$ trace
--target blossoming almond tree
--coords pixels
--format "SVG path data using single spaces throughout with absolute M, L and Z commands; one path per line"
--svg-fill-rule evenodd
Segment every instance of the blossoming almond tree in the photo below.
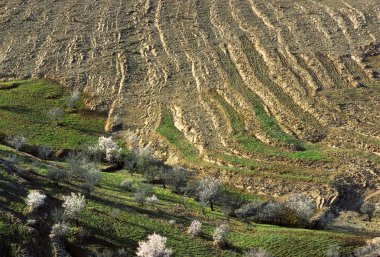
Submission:
M 47 198 L 45 194 L 43 194 L 38 191 L 31 191 L 28 195 L 26 201 L 27 205 L 29 206 L 32 211 L 36 209 L 44 204 L 46 199 Z
M 85 206 L 85 197 L 79 193 L 77 194 L 73 193 L 72 192 L 70 196 L 64 196 L 64 201 L 62 205 L 64 209 L 64 216 L 70 219 L 77 220 L 78 216 Z
M 148 236 L 148 241 L 140 241 L 139 244 L 136 255 L 142 257 L 168 257 L 172 255 L 172 250 L 166 248 L 166 237 L 164 237 L 155 233 L 153 234 Z

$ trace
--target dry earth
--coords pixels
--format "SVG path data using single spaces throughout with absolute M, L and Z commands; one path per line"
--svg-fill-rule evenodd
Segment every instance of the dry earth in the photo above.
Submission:
M 92 109 L 108 110 L 110 118 L 119 112 L 125 120 L 125 130 L 138 136 L 140 145 L 152 145 L 160 157 L 176 162 L 176 150 L 157 131 L 164 112 L 170 111 L 176 127 L 198 151 L 203 163 L 213 164 L 213 168 L 202 164 L 208 171 L 222 172 L 224 178 L 238 187 L 268 195 L 284 194 L 295 190 L 308 191 L 318 199 L 321 205 L 330 204 L 337 199 L 335 190 L 329 182 L 317 182 L 281 176 L 291 170 L 310 175 L 334 176 L 356 187 L 354 191 L 361 196 L 374 194 L 378 187 L 380 143 L 380 85 L 379 81 L 380 59 L 380 8 L 377 0 L 320 0 L 193 0 L 77 1 L 5 0 L 0 2 L 0 75 L 2 79 L 31 77 L 52 78 L 66 86 L 79 88 L 92 96 L 88 103 Z M 282 131 L 306 144 L 317 145 L 329 154 L 329 160 L 312 161 L 249 151 L 241 146 L 234 136 L 234 129 L 228 107 L 243 121 L 244 133 L 258 141 L 286 152 L 296 151 L 293 144 L 271 134 L 262 123 L 263 108 L 265 115 L 273 117 Z M 257 176 L 227 172 L 223 167 L 236 168 L 236 163 L 218 158 L 209 153 L 223 154 L 257 161 L 260 165 L 254 169 L 243 163 L 240 167 L 255 171 Z

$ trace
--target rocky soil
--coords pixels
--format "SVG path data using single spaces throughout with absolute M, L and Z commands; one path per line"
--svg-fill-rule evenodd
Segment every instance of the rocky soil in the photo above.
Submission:
M 359 150 L 370 155 L 380 154 L 380 93 L 379 89 L 380 47 L 380 10 L 377 1 L 283 0 L 191 0 L 79 1 L 4 0 L 0 4 L 0 75 L 2 79 L 38 77 L 57 80 L 67 87 L 78 88 L 90 95 L 88 102 L 89 108 L 109 111 L 110 121 L 117 113 L 123 117 L 126 131 L 136 136 L 140 145 L 153 145 L 160 157 L 167 158 L 175 151 L 164 138 L 158 136 L 156 130 L 159 125 L 164 111 L 171 111 L 175 126 L 198 151 L 203 161 L 221 166 L 221 161 L 206 154 L 210 152 L 226 153 L 265 163 L 276 163 L 285 168 L 296 168 L 344 176 L 347 165 L 351 167 L 364 160 L 368 161 L 375 178 L 379 171 L 379 162 L 361 156 L 336 154 L 331 162 L 295 161 L 285 157 L 262 156 L 242 150 L 233 136 L 233 126 L 223 104 L 230 106 L 243 121 L 244 130 L 251 136 L 264 144 L 293 152 L 292 146 L 271 135 L 262 124 L 260 109 L 252 104 L 252 98 L 277 122 L 282 131 L 305 143 L 316 143 L 330 149 Z M 293 190 L 308 191 L 310 184 L 317 195 L 325 195 L 322 202 L 331 202 L 338 191 L 327 183 L 320 185 L 313 182 L 293 182 L 271 179 L 270 187 L 264 187 L 260 177 L 251 183 L 243 177 L 236 178 L 222 172 L 222 177 L 243 189 L 269 194 L 275 190 L 281 195 Z M 361 174 L 353 183 L 361 188 L 360 194 L 368 195 L 376 191 L 379 183 L 363 184 L 373 178 L 361 172 L 361 164 L 354 170 Z

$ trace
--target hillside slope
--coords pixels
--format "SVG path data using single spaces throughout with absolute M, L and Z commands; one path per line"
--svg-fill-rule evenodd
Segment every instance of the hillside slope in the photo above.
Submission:
M 186 163 L 217 174 L 238 187 L 263 194 L 280 195 L 293 191 L 309 191 L 322 205 L 331 203 L 337 199 L 337 189 L 330 186 L 337 177 L 356 175 L 351 185 L 363 187 L 366 195 L 375 192 L 378 185 L 375 175 L 379 172 L 380 137 L 379 133 L 380 99 L 378 72 L 380 68 L 380 33 L 378 26 L 380 19 L 380 9 L 375 1 L 254 0 L 208 0 L 188 1 L 168 0 L 104 1 L 39 1 L 8 0 L 0 2 L 0 77 L 6 80 L 16 78 L 51 78 L 68 87 L 79 88 L 91 96 L 86 104 L 93 109 L 108 110 L 110 118 L 117 114 L 123 115 L 125 128 L 137 136 L 141 145 L 151 144 L 157 151 L 157 155 L 174 163 L 193 155 Z

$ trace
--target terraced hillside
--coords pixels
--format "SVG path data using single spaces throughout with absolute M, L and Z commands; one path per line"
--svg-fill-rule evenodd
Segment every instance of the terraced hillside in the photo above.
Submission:
M 318 200 L 320 206 L 331 204 L 337 200 L 348 201 L 333 184 L 335 180 L 352 185 L 360 196 L 376 194 L 378 185 L 380 142 L 379 126 L 380 106 L 379 74 L 380 66 L 380 8 L 376 0 L 317 1 L 311 0 L 206 0 L 181 1 L 177 0 L 93 1 L 42 1 L 4 0 L 0 4 L 0 75 L 4 80 L 24 78 L 50 78 L 58 81 L 66 87 L 79 88 L 91 96 L 86 103 L 90 108 L 109 111 L 109 120 L 118 113 L 124 117 L 124 130 L 139 137 L 139 145 L 150 145 L 156 149 L 156 154 L 170 163 L 183 162 L 219 176 L 237 187 L 265 195 L 278 196 L 293 191 L 307 191 Z

